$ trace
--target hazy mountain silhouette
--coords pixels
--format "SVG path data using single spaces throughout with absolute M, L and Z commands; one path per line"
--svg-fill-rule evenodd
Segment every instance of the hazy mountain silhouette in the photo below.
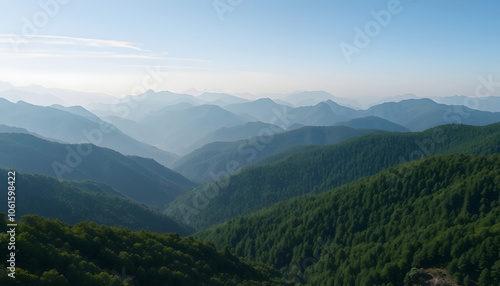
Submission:
M 240 117 L 216 105 L 203 105 L 182 109 L 167 107 L 151 113 L 140 122 L 141 133 L 144 138 L 148 138 L 148 143 L 179 154 L 185 154 L 188 150 L 188 146 L 204 137 L 209 133 L 224 127 L 230 127 L 240 125 L 246 122 L 240 118 Z
M 280 121 L 280 116 L 287 111 L 293 109 L 284 105 L 279 104 L 268 98 L 263 98 L 253 101 L 245 103 L 233 104 L 223 107 L 229 111 L 244 117 L 248 121 L 259 121 L 276 125 L 283 127 Z
M 287 116 L 288 116 L 290 124 L 300 124 L 308 126 L 329 126 L 341 121 L 349 120 L 356 116 L 355 114 L 348 111 L 349 110 L 355 111 L 346 107 L 340 107 L 339 110 L 341 112 L 334 112 L 331 106 L 335 103 L 331 102 L 322 102 L 316 105 L 312 106 L 305 106 L 296 108 L 288 112 Z
M 250 100 L 245 99 L 235 96 L 223 93 L 215 93 L 205 92 L 197 97 L 197 98 L 205 101 L 211 104 L 217 105 L 223 107 L 230 104 L 244 103 L 249 101 Z
M 463 105 L 473 109 L 484 111 L 496 112 L 500 112 L 500 96 L 477 97 L 457 96 L 450 96 L 448 97 L 431 97 L 435 102 L 450 105 Z
M 52 105 L 50 105 L 50 107 L 69 112 L 78 116 L 80 116 L 88 119 L 95 122 L 99 122 L 102 121 L 98 116 L 81 106 L 70 106 L 68 107 L 56 104 Z
M 14 86 L 9 83 L 0 82 L 0 92 L 2 92 L 0 97 L 8 96 L 11 94 L 19 96 L 21 100 L 34 104 L 46 106 L 54 104 L 61 104 L 67 106 L 79 105 L 87 107 L 97 102 L 100 103 L 111 103 L 115 101 L 116 97 L 101 93 L 93 93 L 57 88 L 48 88 L 38 85 L 18 86 Z
M 171 164 L 178 156 L 138 141 L 123 133 L 113 126 L 102 121 L 96 122 L 87 118 L 57 108 L 32 105 L 21 101 L 15 104 L 4 99 L 0 99 L 0 122 L 9 125 L 23 128 L 47 138 L 53 138 L 60 141 L 71 143 L 77 143 L 88 142 L 96 144 L 100 146 L 111 148 L 126 155 L 135 155 L 152 158 L 167 166 Z
M 267 129 L 271 129 L 273 133 L 277 133 L 284 132 L 284 130 L 278 126 L 267 123 L 259 122 L 247 122 L 246 124 L 238 126 L 230 127 L 224 127 L 209 133 L 203 138 L 197 141 L 190 146 L 189 145 L 189 150 L 193 151 L 197 149 L 202 147 L 207 144 L 219 141 L 222 142 L 232 142 L 253 137 L 259 136 L 259 133 L 267 132 Z
M 105 183 L 124 194 L 129 198 L 152 206 L 160 210 L 169 202 L 186 190 L 194 186 L 189 180 L 150 159 L 138 158 L 133 156 L 128 157 L 110 149 L 98 147 L 90 144 L 76 145 L 61 144 L 48 141 L 27 134 L 5 133 L 0 133 L 0 168 L 11 168 L 21 172 L 35 173 L 42 174 L 58 178 L 77 180 L 91 180 Z
M 117 100 L 112 104 L 107 104 L 95 105 L 91 111 L 103 118 L 110 116 L 116 116 L 135 121 L 140 121 L 152 113 L 168 106 L 173 106 L 185 103 L 195 106 L 202 104 L 206 104 L 207 102 L 196 97 L 186 94 L 179 94 L 167 91 L 156 92 L 152 90 L 151 90 L 139 95 L 129 95 L 119 100 Z
M 357 118 L 342 122 L 338 122 L 334 125 L 341 126 L 345 126 L 357 129 L 375 129 L 393 132 L 409 132 L 409 129 L 397 124 L 387 120 L 374 116 L 369 116 L 367 117 Z
M 372 107 L 362 113 L 369 115 L 380 117 L 408 128 L 412 131 L 420 131 L 440 125 L 445 124 L 452 123 L 474 125 L 486 125 L 500 121 L 500 111 L 495 113 L 483 111 L 473 110 L 467 107 L 461 106 L 450 106 L 436 103 L 430 99 L 410 99 L 395 103 L 396 102 L 385 103 L 378 105 Z
M 64 101 L 50 94 L 44 93 L 41 94 L 14 89 L 0 92 L 0 98 L 4 98 L 12 102 L 24 101 L 32 104 L 45 106 L 55 104 L 63 104 Z
M 281 98 L 280 99 L 290 103 L 297 107 L 302 106 L 313 106 L 318 104 L 318 103 L 330 100 L 347 107 L 359 109 L 361 105 L 360 103 L 353 99 L 343 98 L 339 98 L 334 96 L 327 92 L 323 91 L 302 91 L 300 92 L 296 92 Z

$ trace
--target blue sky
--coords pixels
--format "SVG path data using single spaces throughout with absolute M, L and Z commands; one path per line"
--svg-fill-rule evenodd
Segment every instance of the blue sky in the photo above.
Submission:
M 325 90 L 339 97 L 389 96 L 411 93 L 421 96 L 473 95 L 479 76 L 491 75 L 500 82 L 500 1 L 366 0 L 362 1 L 260 0 L 185 0 L 131 1 L 55 0 L 25 1 L 3 0 L 0 5 L 0 81 L 7 81 L 17 85 L 37 84 L 86 91 L 103 92 L 118 96 L 133 93 L 152 69 L 162 76 L 154 85 L 156 90 L 182 91 L 190 88 L 223 90 L 232 93 L 287 93 L 299 90 Z M 360 48 L 355 45 L 356 27 L 366 34 L 366 27 L 372 28 L 368 44 Z M 383 26 L 371 15 L 383 10 L 390 14 L 390 19 Z M 348 60 L 340 47 L 342 43 L 358 49 Z M 231 9 L 218 13 L 215 7 Z M 40 3 L 49 3 L 45 10 Z

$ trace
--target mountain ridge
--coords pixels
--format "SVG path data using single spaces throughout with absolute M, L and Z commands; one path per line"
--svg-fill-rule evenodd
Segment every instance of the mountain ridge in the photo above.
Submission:
M 248 214 L 283 200 L 311 193 L 319 193 L 366 176 L 374 174 L 394 165 L 437 154 L 461 154 L 484 155 L 500 153 L 500 123 L 478 127 L 463 125 L 448 125 L 437 127 L 418 133 L 395 133 L 381 132 L 368 134 L 348 139 L 338 143 L 295 153 L 266 165 L 249 166 L 230 176 L 225 176 L 217 181 L 205 184 L 181 195 L 171 202 L 165 211 L 166 214 L 184 221 L 198 230 L 240 215 Z M 201 199 L 204 203 L 200 204 Z
M 125 156 L 111 149 L 104 148 L 89 144 L 63 144 L 47 141 L 27 134 L 13 133 L 0 133 L 0 167 L 7 168 L 12 168 L 21 172 L 42 174 L 56 178 L 63 179 L 91 180 L 106 183 L 130 198 L 147 204 L 157 209 L 162 210 L 165 204 L 186 190 L 196 185 L 187 179 L 152 160 Z

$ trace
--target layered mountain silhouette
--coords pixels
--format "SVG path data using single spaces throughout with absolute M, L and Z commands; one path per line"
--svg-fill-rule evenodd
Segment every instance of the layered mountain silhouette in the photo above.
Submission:
M 376 128 L 397 131 L 420 131 L 437 126 L 450 123 L 474 125 L 486 125 L 500 121 L 500 113 L 470 109 L 461 105 L 449 105 L 437 103 L 429 99 L 422 99 L 410 94 L 386 100 L 397 100 L 398 102 L 382 102 L 367 109 L 360 109 L 358 104 L 335 97 L 325 92 L 300 92 L 276 99 L 264 98 L 249 100 L 222 93 L 205 93 L 197 97 L 191 95 L 150 91 L 138 96 L 128 96 L 117 106 L 108 106 L 108 111 L 96 110 L 96 114 L 115 125 L 122 131 L 136 139 L 170 152 L 183 156 L 208 143 L 219 141 L 226 141 L 228 137 L 215 138 L 213 132 L 223 128 L 239 126 L 251 122 L 260 122 L 275 125 L 285 130 L 289 130 L 304 126 L 325 126 L 351 124 L 358 128 Z M 388 123 L 381 123 L 380 118 L 401 126 L 392 125 Z M 365 124 L 361 118 L 373 118 L 373 123 L 368 119 L 364 119 Z M 485 98 L 484 100 L 493 102 L 493 98 Z M 353 119 L 360 120 L 349 123 Z
M 125 156 L 113 150 L 89 144 L 63 144 L 47 141 L 28 134 L 4 133 L 0 135 L 0 167 L 13 169 L 22 172 L 42 174 L 61 179 L 82 180 L 91 180 L 106 183 L 129 198 L 149 205 L 159 210 L 163 209 L 166 204 L 188 189 L 194 186 L 192 182 L 151 159 L 147 159 L 130 156 Z
M 171 164 L 178 156 L 136 140 L 125 134 L 112 125 L 101 120 L 97 122 L 97 119 L 80 107 L 66 108 L 43 107 L 22 102 L 14 103 L 8 101 L 0 98 L 0 122 L 6 125 L 23 128 L 47 138 L 52 138 L 62 142 L 73 143 L 90 143 L 104 147 L 110 148 L 127 155 L 135 155 L 153 158 L 159 162 L 167 166 Z M 66 110 L 72 110 L 70 113 Z M 81 116 L 82 113 L 87 116 Z

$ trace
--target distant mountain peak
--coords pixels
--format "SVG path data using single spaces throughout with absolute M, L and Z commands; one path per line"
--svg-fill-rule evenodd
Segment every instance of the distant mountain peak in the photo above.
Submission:
M 431 99 L 427 98 L 417 98 L 413 99 L 406 99 L 399 102 L 399 103 L 404 104 L 413 103 L 417 102 L 429 104 L 437 104 L 436 102 Z
M 270 98 L 261 98 L 255 101 L 256 102 L 264 102 L 275 103 L 275 101 L 274 101 Z

